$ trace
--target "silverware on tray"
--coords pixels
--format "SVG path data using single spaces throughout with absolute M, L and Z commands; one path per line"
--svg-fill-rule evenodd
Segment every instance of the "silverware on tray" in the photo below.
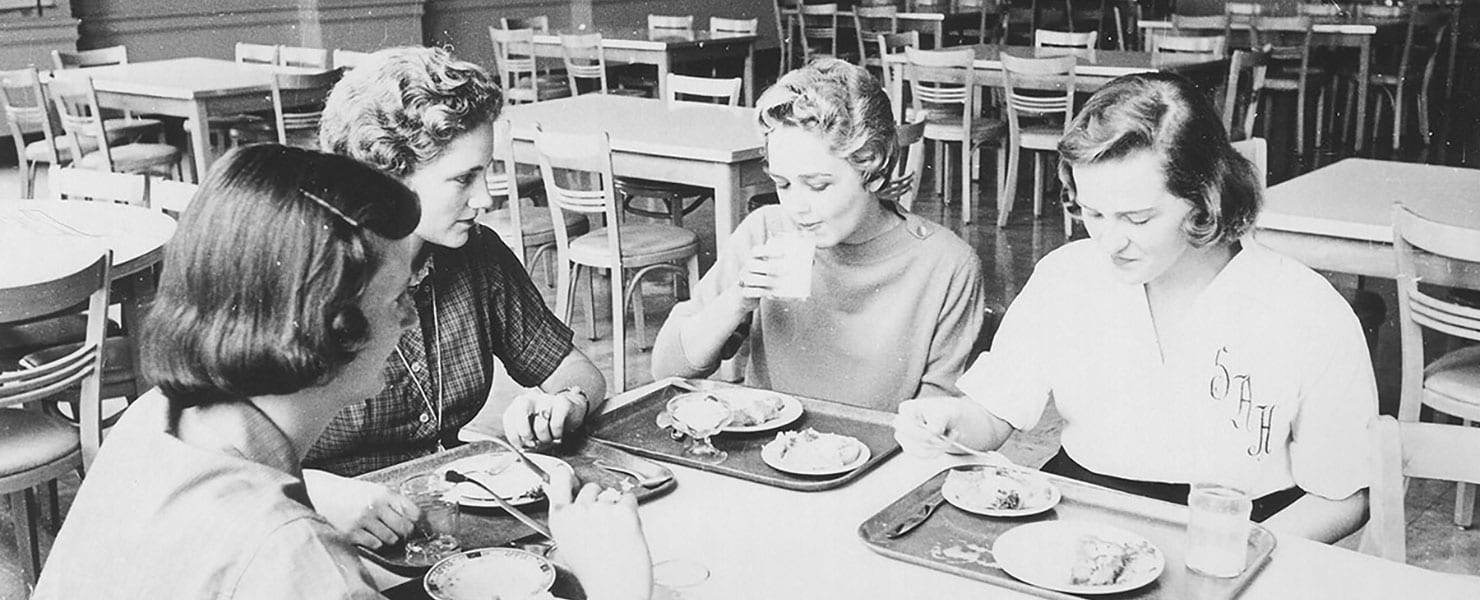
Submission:
M 454 470 L 448 470 L 445 474 L 446 480 L 453 483 L 469 482 L 485 490 L 499 506 L 517 520 L 548 539 L 554 539 L 550 530 L 544 525 L 521 511 L 509 503 L 487 485 L 470 476 Z
M 932 494 L 920 505 L 897 524 L 886 529 L 884 536 L 889 539 L 895 539 L 903 536 L 923 524 L 945 501 L 943 494 L 939 489 Z
M 551 483 L 551 477 L 549 473 L 533 461 L 519 448 L 501 436 L 492 436 L 492 440 L 513 452 L 523 464 L 536 474 L 546 484 Z

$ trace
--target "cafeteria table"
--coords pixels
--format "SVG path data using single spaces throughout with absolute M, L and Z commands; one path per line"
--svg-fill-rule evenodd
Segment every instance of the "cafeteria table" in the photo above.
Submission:
M 1396 278 L 1396 258 L 1392 249 L 1392 204 L 1400 202 L 1415 212 L 1430 219 L 1480 230 L 1480 170 L 1467 168 L 1354 158 L 1348 158 L 1268 188 L 1255 235 L 1262 244 L 1317 270 L 1388 279 Z M 1480 290 L 1480 272 L 1460 264 L 1452 264 L 1445 280 L 1427 279 L 1426 283 Z M 1428 256 L 1421 260 L 1438 261 L 1437 257 Z
M 670 104 L 660 100 L 599 94 L 586 95 L 508 107 L 504 114 L 513 124 L 516 161 L 528 164 L 538 163 L 533 148 L 534 125 L 538 123 L 548 130 L 581 133 L 607 132 L 611 135 L 614 175 L 688 184 L 714 189 L 716 246 L 720 248 L 743 216 L 748 196 L 775 188 L 764 170 L 763 139 L 754 118 L 754 109 L 685 102 Z
M 146 299 L 152 294 L 154 279 L 152 268 L 161 261 L 164 246 L 176 229 L 175 220 L 158 211 L 133 206 L 102 202 L 59 200 L 0 200 L 0 286 L 11 286 L 48 280 L 64 275 L 81 258 L 94 258 L 105 249 L 113 250 L 111 275 L 114 285 L 110 303 L 121 304 L 123 324 L 131 333 L 138 333 Z M 142 381 L 136 335 L 131 335 L 129 348 L 136 381 Z
M 323 70 L 280 66 L 238 63 L 226 60 L 198 57 L 186 57 L 88 68 L 76 71 L 91 76 L 101 107 L 187 118 L 189 127 L 196 179 L 203 178 L 214 158 L 207 131 L 209 117 L 273 109 L 270 93 L 272 74 L 276 72 L 318 73 Z M 289 106 L 312 101 L 309 91 L 284 90 L 284 100 Z
M 666 99 L 667 77 L 674 65 L 738 58 L 744 58 L 743 84 L 744 88 L 742 95 L 747 106 L 751 104 L 756 94 L 754 76 L 754 46 L 758 39 L 758 35 L 727 35 L 713 36 L 707 31 L 689 31 L 690 35 L 673 35 L 672 30 L 664 30 L 662 35 L 650 35 L 646 27 L 597 27 L 567 33 L 601 33 L 603 54 L 608 65 L 619 64 L 649 64 L 657 67 L 658 96 Z M 561 58 L 563 54 L 559 33 L 535 33 L 534 40 L 536 57 Z
M 797 492 L 667 463 L 679 482 L 673 491 L 640 506 L 640 514 L 654 561 L 681 558 L 699 562 L 710 570 L 711 578 L 690 596 L 707 600 L 857 598 L 880 599 L 969 598 L 1032 598 L 1027 594 L 891 559 L 870 551 L 856 533 L 863 521 L 940 470 L 964 460 L 952 457 L 924 460 L 900 454 L 845 487 L 819 492 Z M 1241 597 L 1249 600 L 1303 598 L 1383 599 L 1409 597 L 1420 588 L 1425 598 L 1480 598 L 1480 579 L 1438 573 L 1278 533 L 1274 557 Z M 396 588 L 397 597 L 415 597 L 415 583 L 367 563 L 381 589 Z M 1185 507 L 1137 497 L 1127 497 L 1128 506 L 1148 514 L 1186 512 Z M 669 384 L 663 379 L 616 396 L 607 402 L 607 411 Z

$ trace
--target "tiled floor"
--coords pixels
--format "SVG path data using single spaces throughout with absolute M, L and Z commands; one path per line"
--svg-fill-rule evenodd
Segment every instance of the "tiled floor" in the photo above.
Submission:
M 977 201 L 978 220 L 968 225 L 960 223 L 959 204 L 943 209 L 938 201 L 926 193 L 915 211 L 950 226 L 977 249 L 986 268 L 990 301 L 1006 307 L 1026 280 L 1037 260 L 1063 243 L 1062 214 L 1050 206 L 1041 220 L 1034 220 L 1027 198 L 1020 199 L 1007 229 L 995 228 L 995 208 L 989 192 L 985 202 Z M 1417 480 L 1408 492 L 1409 562 L 1428 568 L 1457 573 L 1480 574 L 1480 530 L 1460 531 L 1452 523 L 1454 486 Z M 1017 461 L 1037 465 L 1055 452 L 1061 421 L 1052 414 L 1037 429 L 1015 436 L 1005 451 Z M 25 597 L 20 583 L 9 513 L 0 511 L 0 600 Z M 606 317 L 597 317 L 600 339 L 586 340 L 585 312 L 578 308 L 574 317 L 578 343 L 597 364 L 609 370 L 612 352 Z M 1396 395 L 1398 359 L 1395 336 L 1386 328 L 1379 353 L 1379 384 L 1386 406 L 1392 406 Z M 645 338 L 649 343 L 672 304 L 670 294 L 660 285 L 649 286 L 647 308 L 651 316 Z M 649 355 L 639 349 L 634 331 L 628 336 L 629 371 L 625 378 L 632 386 L 648 380 Z M 18 194 L 17 170 L 12 166 L 0 168 L 0 199 Z M 713 217 L 706 206 L 685 220 L 701 232 L 701 238 L 707 240 Z M 1390 324 L 1397 308 L 1391 285 L 1376 287 L 1388 300 Z M 77 483 L 74 479 L 63 483 L 63 508 L 69 505 Z M 514 384 L 505 378 L 498 383 L 502 395 L 513 395 Z M 597 315 L 606 315 L 607 303 L 598 297 Z M 713 248 L 705 248 L 711 258 Z M 554 294 L 547 290 L 547 300 Z M 543 274 L 535 279 L 544 282 Z

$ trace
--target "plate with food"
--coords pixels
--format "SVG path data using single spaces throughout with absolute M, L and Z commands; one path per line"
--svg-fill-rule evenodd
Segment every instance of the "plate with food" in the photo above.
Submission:
M 549 590 L 556 579 L 556 567 L 547 559 L 531 552 L 509 548 L 484 548 L 457 553 L 441 560 L 428 571 L 424 579 L 424 589 L 434 600 L 485 600 L 491 598 L 526 598 Z
M 439 475 L 455 470 L 486 485 L 511 505 L 519 506 L 540 501 L 545 498 L 542 479 L 526 466 L 512 452 L 497 452 L 470 456 L 446 464 L 435 470 Z M 461 482 L 454 487 L 452 493 L 456 494 L 460 505 L 481 508 L 499 508 L 498 504 L 486 490 L 471 482 Z M 570 465 L 561 459 L 534 453 L 526 453 L 532 461 L 547 472 L 563 470 L 571 474 L 571 480 L 575 481 L 574 471 Z
M 1061 498 L 1061 492 L 1043 474 L 1025 469 L 992 465 L 971 465 L 951 469 L 941 489 L 943 497 L 954 506 L 968 512 L 991 517 L 1020 517 L 1042 513 L 1057 505 Z
M 801 401 L 795 397 L 764 390 L 745 388 L 715 389 L 707 393 L 717 397 L 730 406 L 732 415 L 731 422 L 720 430 L 726 433 L 753 433 L 771 431 L 793 423 L 802 416 L 804 411 Z
M 992 553 L 1000 567 L 1013 577 L 1035 586 L 1072 594 L 1091 595 L 1119 593 L 1139 588 L 1155 581 L 1165 568 L 1165 558 L 1161 550 L 1141 535 L 1116 527 L 1084 521 L 1043 521 L 1012 528 L 998 537 L 993 546 Z
M 779 432 L 776 439 L 762 447 L 761 455 L 764 462 L 772 467 L 784 472 L 800 475 L 820 476 L 833 475 L 849 472 L 864 465 L 872 455 L 870 449 L 856 438 L 839 434 L 819 432 L 811 428 L 798 431 Z

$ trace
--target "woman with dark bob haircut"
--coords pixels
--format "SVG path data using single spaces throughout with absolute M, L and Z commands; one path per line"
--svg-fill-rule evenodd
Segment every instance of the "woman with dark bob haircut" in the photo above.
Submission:
M 234 150 L 219 161 L 201 187 L 168 246 L 158 294 L 143 333 L 145 374 L 155 388 L 134 403 L 114 428 L 79 491 L 39 581 L 35 598 L 379 598 L 351 543 L 315 511 L 306 494 L 300 463 L 305 452 L 341 407 L 376 392 L 384 383 L 378 372 L 413 315 L 406 290 L 413 258 L 408 237 L 420 219 L 417 197 L 401 183 L 354 159 L 276 145 L 257 145 Z M 586 489 L 572 502 L 568 480 L 551 487 L 552 523 L 576 573 L 596 579 L 598 589 L 645 589 L 647 572 L 631 567 L 620 578 L 602 577 L 610 568 L 587 555 L 620 549 L 646 559 L 633 499 Z
M 901 406 L 895 434 L 907 451 L 928 456 L 949 450 L 934 434 L 942 434 L 975 448 L 998 449 L 1014 431 L 1035 427 L 1051 397 L 1064 420 L 1061 450 L 1042 469 L 1169 502 L 1186 503 L 1190 483 L 1207 482 L 1235 486 L 1254 498 L 1253 518 L 1285 532 L 1330 542 L 1355 530 L 1365 517 L 1366 424 L 1376 410 L 1375 382 L 1362 332 L 1349 306 L 1327 281 L 1303 265 L 1260 246 L 1248 233 L 1257 216 L 1261 193 L 1253 167 L 1232 148 L 1210 101 L 1186 79 L 1159 73 L 1119 77 L 1089 99 L 1058 146 L 1067 205 L 1083 220 L 1091 239 L 1069 243 L 1043 258 L 1005 316 L 992 348 L 960 380 L 963 396 L 924 399 Z
M 892 200 L 899 187 L 890 174 L 897 157 L 896 130 L 887 94 L 867 69 L 836 59 L 821 59 L 785 75 L 757 101 L 759 125 L 764 132 L 768 174 L 775 183 L 780 203 L 753 211 L 735 231 L 688 301 L 675 306 L 653 346 L 653 376 L 705 377 L 715 372 L 721 360 L 741 356 L 747 385 L 892 411 L 902 399 L 954 393 L 982 320 L 984 301 L 979 262 L 972 248 L 948 229 L 910 213 Z M 772 239 L 800 232 L 811 238 L 816 250 L 809 298 L 801 300 L 777 297 L 782 263 Z

